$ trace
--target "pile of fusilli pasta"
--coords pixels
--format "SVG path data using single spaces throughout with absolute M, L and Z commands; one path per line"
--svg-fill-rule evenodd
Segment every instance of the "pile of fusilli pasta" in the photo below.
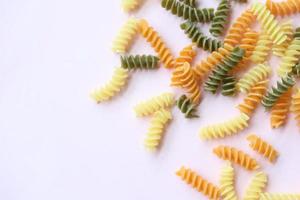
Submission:
M 109 100 L 116 96 L 127 84 L 130 76 L 135 72 L 141 70 L 153 70 L 158 69 L 160 64 L 170 70 L 170 86 L 180 88 L 183 93 L 167 92 L 156 96 L 138 104 L 134 109 L 137 117 L 151 117 L 150 125 L 144 141 L 145 148 L 152 151 L 158 150 L 168 123 L 172 118 L 172 108 L 176 106 L 187 119 L 200 118 L 197 113 L 204 92 L 229 96 L 245 95 L 243 101 L 236 106 L 239 114 L 231 117 L 223 122 L 202 127 L 199 132 L 199 139 L 204 140 L 215 140 L 235 136 L 248 127 L 258 106 L 262 105 L 270 114 L 270 126 L 275 129 L 283 126 L 287 123 L 289 112 L 293 113 L 300 128 L 300 89 L 295 86 L 300 73 L 300 28 L 293 27 L 291 20 L 284 19 L 284 17 L 300 13 L 300 0 L 285 0 L 278 2 L 267 0 L 266 4 L 257 2 L 251 5 L 228 27 L 231 10 L 234 6 L 234 2 L 230 0 L 220 0 L 217 8 L 199 8 L 197 0 L 161 0 L 161 7 L 171 14 L 184 20 L 178 27 L 178 31 L 182 30 L 190 40 L 190 44 L 185 45 L 176 57 L 156 30 L 149 23 L 146 19 L 129 18 L 115 38 L 112 45 L 113 52 L 120 54 L 120 66 L 116 68 L 111 80 L 103 87 L 96 89 L 91 93 L 91 97 L 98 103 Z M 267 175 L 258 161 L 244 151 L 231 146 L 219 145 L 213 149 L 213 153 L 222 160 L 226 160 L 226 164 L 222 170 L 219 184 L 213 184 L 189 168 L 181 167 L 176 173 L 185 182 L 211 199 L 218 199 L 233 200 L 238 199 L 235 189 L 235 170 L 233 164 L 255 173 L 245 192 L 243 199 L 281 200 L 288 199 L 293 200 L 300 199 L 300 194 L 278 193 L 267 193 L 266 188 L 268 180 Z M 275 163 L 279 155 L 278 151 L 269 142 L 254 134 L 249 134 L 246 139 L 251 149 L 272 163 Z M 155 51 L 155 55 L 127 55 L 136 35 L 144 38 Z M 277 83 L 268 89 L 269 81 L 272 69 L 268 62 L 271 54 L 281 59 L 276 69 L 278 79 Z M 127 12 L 131 12 L 137 9 L 143 0 L 122 0 L 122 7 Z M 208 56 L 193 66 L 192 62 L 199 49 L 209 52 Z M 203 23 L 210 24 L 209 35 L 205 34 L 200 28 Z M 247 3 L 247 0 L 235 0 L 240 3 Z M 260 25 L 258 30 L 253 27 L 256 23 Z

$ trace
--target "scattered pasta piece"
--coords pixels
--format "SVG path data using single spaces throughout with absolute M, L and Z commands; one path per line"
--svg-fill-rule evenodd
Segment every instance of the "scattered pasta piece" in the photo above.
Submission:
M 172 55 L 170 50 L 162 40 L 160 36 L 158 34 L 153 28 L 154 27 L 149 26 L 148 22 L 146 20 L 142 19 L 140 23 L 140 30 L 139 28 L 140 33 L 151 45 L 157 53 L 161 61 L 165 66 L 167 68 L 173 68 L 175 63 L 174 61 L 174 57 Z
M 144 144 L 145 148 L 151 151 L 155 151 L 159 147 L 161 140 L 162 139 L 165 127 L 166 126 L 168 121 L 172 119 L 172 115 L 170 111 L 162 109 L 156 112 L 155 112 L 151 122 L 150 125 L 148 132 L 144 141 Z
M 258 169 L 260 167 L 255 159 L 252 158 L 247 154 L 235 148 L 227 146 L 223 146 L 221 145 L 213 150 L 214 153 L 221 159 L 230 161 L 237 164 L 250 171 Z
M 260 196 L 260 200 L 300 200 L 300 194 L 292 194 L 276 193 L 273 194 L 269 193 L 261 193 Z
M 236 200 L 238 199 L 237 196 L 235 189 L 235 176 L 234 169 L 231 165 L 230 163 L 223 168 L 221 172 L 220 185 L 220 190 L 221 196 L 223 200 Z
M 266 158 L 271 162 L 273 163 L 277 160 L 278 156 L 278 153 L 273 146 L 272 146 L 265 141 L 263 140 L 259 137 L 253 134 L 252 134 L 248 136 L 247 139 L 250 143 L 250 147 L 255 151 L 257 152 Z
M 101 103 L 101 102 L 110 100 L 112 98 L 123 89 L 126 84 L 127 84 L 129 76 L 129 71 L 120 67 L 118 69 L 117 67 L 110 81 L 103 87 L 99 89 L 95 89 L 91 94 L 91 98 L 95 100 L 97 103 Z
M 251 12 L 252 10 L 257 19 L 261 24 L 263 29 L 269 36 L 273 43 L 279 45 L 286 41 L 287 37 L 283 31 L 277 20 L 276 20 L 274 15 L 272 15 L 270 11 L 266 8 L 266 6 L 260 3 L 254 3 L 253 5 L 252 3 Z
M 245 197 L 244 195 L 243 200 L 259 200 L 260 196 L 260 195 L 264 190 L 266 187 L 268 180 L 268 179 L 267 175 L 263 172 L 257 172 L 254 176 L 249 185 L 247 189 L 246 190 Z
M 253 87 L 259 82 L 267 79 L 271 71 L 271 69 L 268 65 L 262 64 L 258 64 L 258 65 L 249 70 L 242 78 L 238 81 L 237 86 L 240 92 L 246 93 L 250 92 L 248 91 Z
M 138 7 L 142 2 L 142 0 L 122 0 L 121 5 L 124 11 L 126 12 L 130 12 L 136 10 Z
M 237 90 L 236 89 L 236 85 L 237 81 L 235 77 L 233 76 L 228 76 L 224 78 L 222 82 L 222 92 L 221 90 L 222 95 L 227 96 L 233 96 L 235 95 Z
M 162 109 L 167 108 L 168 108 L 174 105 L 175 101 L 174 96 L 174 94 L 170 93 L 164 93 L 160 95 L 152 98 L 135 106 L 134 110 L 137 116 L 140 117 L 144 116 L 148 116 Z
M 273 0 L 267 0 L 266 3 L 267 8 L 268 8 L 272 13 L 273 14 L 277 16 L 286 16 L 294 14 L 300 12 L 300 0 L 284 0 L 281 2 L 273 2 Z
M 126 53 L 129 48 L 132 42 L 138 31 L 139 25 L 139 20 L 135 18 L 131 18 L 127 20 L 127 21 L 120 30 L 113 42 L 112 47 L 113 52 L 120 53 Z
M 222 123 L 211 125 L 205 127 L 200 130 L 200 138 L 204 140 L 210 140 L 215 139 L 222 138 L 234 135 L 245 129 L 249 124 L 249 116 L 243 113 L 239 115 Z
M 188 118 L 198 118 L 198 116 L 199 115 L 195 114 L 197 110 L 196 109 L 196 105 L 191 102 L 193 101 L 186 96 L 187 95 L 182 95 L 177 101 L 177 106 L 184 115 L 185 113 L 185 117 Z
M 300 127 L 300 90 L 298 87 L 296 94 L 293 95 L 292 98 L 291 112 L 295 115 L 295 119 L 297 123 L 297 126 Z
M 220 195 L 220 191 L 219 188 L 218 188 L 211 183 L 210 183 L 195 172 L 188 168 L 182 167 L 175 173 L 179 176 L 179 177 L 188 184 L 190 185 L 198 191 L 202 193 L 211 199 L 219 199 Z
M 268 34 L 263 32 L 259 37 L 258 40 L 257 44 L 253 52 L 252 53 L 251 58 L 250 56 L 251 61 L 257 64 L 264 63 L 267 59 L 269 55 L 269 53 L 272 47 L 272 42 L 269 37 Z
M 189 6 L 196 8 L 197 6 L 197 1 L 195 0 L 180 0 L 180 1 Z
M 271 111 L 271 127 L 274 128 L 278 128 L 286 124 L 286 123 L 290 109 L 292 95 L 292 91 L 290 88 L 288 91 L 281 96 L 272 108 Z
M 147 55 L 138 55 L 134 56 L 121 56 L 121 66 L 126 69 L 153 69 L 158 68 L 158 64 L 159 58 L 155 56 Z
M 222 0 L 219 4 L 214 17 L 209 31 L 213 36 L 217 37 L 223 34 L 225 27 L 228 23 L 228 21 L 230 10 L 230 1 L 228 0 Z
M 282 24 L 282 29 L 287 36 L 287 40 L 283 43 L 279 45 L 277 45 L 275 44 L 272 49 L 273 50 L 273 54 L 280 57 L 283 57 L 286 50 L 290 44 L 294 36 L 293 37 L 294 33 L 292 22 L 293 21 L 289 20 L 283 23 Z

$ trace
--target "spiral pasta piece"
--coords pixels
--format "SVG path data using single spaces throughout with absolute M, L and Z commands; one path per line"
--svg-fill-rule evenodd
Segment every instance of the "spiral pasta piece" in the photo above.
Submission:
M 198 79 L 203 79 L 211 70 L 215 68 L 217 64 L 218 64 L 233 51 L 233 47 L 230 45 L 225 44 L 224 47 L 220 47 L 217 51 L 212 52 L 207 58 L 202 60 L 195 66 L 194 70 L 197 75 L 200 78 Z
M 126 84 L 127 84 L 129 76 L 129 71 L 120 67 L 118 68 L 116 68 L 112 77 L 110 81 L 104 86 L 102 88 L 96 89 L 90 94 L 91 98 L 95 100 L 97 103 L 101 103 L 101 102 L 110 100 L 112 98 L 123 89 Z
M 258 64 L 258 65 L 249 70 L 242 78 L 238 81 L 237 86 L 240 92 L 247 93 L 251 90 L 251 88 L 255 86 L 257 83 L 266 79 L 267 79 L 271 71 L 271 69 L 268 65 L 262 64 Z
M 252 62 L 257 63 L 255 64 L 263 63 L 267 60 L 269 53 L 272 47 L 272 42 L 269 37 L 268 34 L 263 32 L 259 37 L 258 40 L 257 44 L 250 58 Z
M 266 187 L 268 180 L 268 179 L 267 175 L 263 172 L 257 172 L 252 179 L 249 185 L 246 190 L 245 197 L 244 195 L 243 200 L 259 200 L 260 196 L 260 195 L 264 190 Z
M 277 128 L 282 126 L 286 123 L 290 109 L 291 101 L 292 90 L 290 88 L 288 91 L 281 96 L 272 108 L 271 111 L 271 127 L 273 128 Z
M 185 22 L 180 25 L 181 29 L 184 30 L 185 34 L 200 48 L 205 49 L 203 50 L 211 52 L 215 51 L 223 45 L 222 42 L 216 39 L 210 38 L 206 36 L 197 28 L 196 24 L 189 22 Z
M 142 2 L 142 0 L 122 0 L 121 5 L 124 11 L 126 12 L 130 12 L 136 10 Z
M 260 196 L 260 200 L 300 200 L 300 194 L 291 194 L 277 193 L 273 194 L 269 193 L 261 193 Z
M 140 117 L 144 116 L 148 116 L 154 113 L 159 110 L 168 108 L 174 105 L 175 102 L 174 95 L 173 93 L 164 93 L 162 94 L 154 97 L 144 102 L 142 102 L 135 106 L 134 110 L 137 116 Z
M 288 0 L 280 2 L 273 2 L 273 0 L 267 0 L 266 3 L 267 8 L 271 11 L 271 13 L 275 15 L 276 16 L 286 16 L 294 14 L 300 12 L 300 0 Z
M 213 19 L 212 24 L 209 31 L 210 31 L 211 34 L 216 37 L 221 36 L 225 29 L 225 27 L 228 23 L 228 21 L 230 10 L 230 1 L 228 0 L 222 0 L 218 6 L 217 11 L 216 9 L 215 15 Z
M 220 185 L 220 190 L 221 196 L 223 200 L 238 200 L 234 185 L 235 183 L 235 177 L 234 169 L 231 165 L 230 163 L 224 167 L 221 172 Z
M 212 125 L 207 126 L 202 128 L 199 135 L 201 139 L 205 140 L 209 140 L 222 138 L 232 136 L 238 133 L 248 127 L 250 118 L 245 114 L 243 113 L 235 117 L 224 122 Z
M 278 73 L 281 77 L 286 76 L 286 74 L 290 73 L 295 65 L 296 64 L 298 63 L 300 56 L 300 38 L 296 38 L 292 40 L 291 44 L 290 44 L 285 52 L 279 67 L 277 71 Z
M 208 91 L 212 93 L 216 93 L 220 84 L 222 81 L 228 74 L 242 59 L 244 55 L 245 51 L 239 47 L 235 47 L 231 53 L 227 56 L 215 67 L 210 75 L 209 75 L 208 79 L 205 83 L 204 87 L 206 91 Z
M 198 8 L 192 7 L 184 3 L 180 2 L 176 0 L 162 0 L 161 2 L 161 6 L 172 13 L 172 14 L 182 18 L 191 22 L 200 22 L 204 23 L 209 22 L 214 18 L 214 9 L 212 8 L 196 9 Z
M 158 64 L 159 58 L 155 56 L 149 55 L 138 55 L 132 56 L 121 56 L 121 66 L 125 69 L 154 69 L 158 67 Z
M 247 140 L 251 143 L 249 144 L 252 149 L 260 154 L 266 158 L 271 162 L 274 163 L 278 157 L 278 153 L 273 146 L 272 146 L 261 138 L 253 134 L 249 135 L 247 138 Z
M 244 153 L 244 152 L 232 147 L 219 145 L 221 146 L 219 146 L 212 151 L 221 159 L 226 160 L 227 160 L 237 164 L 250 171 L 258 169 L 260 167 L 255 159 L 251 158 L 248 154 Z
M 224 41 L 224 45 L 226 45 L 226 44 L 234 47 L 235 46 L 239 44 L 242 39 L 244 34 L 250 26 L 254 23 L 255 19 L 255 17 L 252 12 L 248 9 L 249 10 L 246 10 L 237 18 L 233 24 L 229 29 L 227 34 L 225 37 Z
M 251 88 L 248 94 L 248 95 L 241 104 L 240 103 L 237 107 L 240 111 L 240 112 L 244 113 L 250 117 L 251 117 L 253 113 L 257 107 L 260 103 L 263 97 L 267 90 L 267 85 L 268 81 L 266 80 L 259 82 L 254 86 Z
M 179 0 L 185 4 L 195 8 L 197 7 L 197 1 L 195 0 Z
M 159 147 L 161 140 L 162 139 L 165 127 L 167 125 L 168 121 L 172 119 L 172 115 L 170 111 L 163 109 L 160 110 L 154 113 L 154 115 L 150 124 L 150 126 L 145 139 L 144 142 L 144 144 L 145 148 L 151 151 L 155 151 Z
M 264 107 L 268 109 L 272 108 L 281 96 L 296 84 L 294 78 L 289 75 L 288 75 L 285 77 L 281 78 L 281 80 L 277 82 L 277 87 L 272 87 L 272 88 L 263 98 L 262 103 Z
M 287 37 L 275 17 L 266 7 L 266 6 L 260 3 L 254 3 L 251 8 L 251 10 L 254 14 L 259 22 L 261 23 L 263 29 L 269 36 L 273 43 L 279 45 L 286 41 Z
M 191 100 L 192 99 L 189 99 L 186 95 L 182 95 L 177 101 L 177 106 L 183 114 L 184 114 L 186 118 L 196 118 L 200 117 L 196 114 L 195 113 L 197 112 L 196 105 L 193 104 Z
M 166 68 L 173 68 L 174 66 L 174 58 L 170 50 L 162 40 L 160 36 L 158 34 L 153 28 L 154 27 L 149 26 L 148 22 L 146 20 L 142 19 L 140 22 L 140 30 L 139 28 L 140 33 L 151 45 L 158 55 L 158 56 L 163 64 L 164 64 Z
M 127 21 L 121 28 L 119 32 L 116 36 L 112 44 L 112 48 L 113 52 L 120 53 L 126 53 L 129 48 L 132 42 L 138 31 L 139 24 L 139 20 L 134 18 L 131 18 L 127 20 Z
M 295 119 L 297 123 L 297 126 L 300 127 L 300 89 L 297 89 L 296 95 L 295 93 L 292 97 L 292 99 L 291 112 L 295 115 Z
M 202 193 L 211 199 L 219 199 L 220 195 L 220 190 L 216 186 L 209 182 L 199 175 L 194 171 L 188 168 L 182 167 L 176 172 L 177 177 L 178 176 L 182 178 L 181 179 L 198 191 Z
M 290 44 L 293 38 L 294 32 L 292 22 L 293 21 L 289 20 L 283 23 L 282 24 L 282 29 L 287 36 L 287 38 L 285 42 L 279 45 L 273 45 L 272 50 L 274 55 L 281 57 L 283 57 L 286 50 Z
M 233 76 L 228 76 L 224 78 L 222 84 L 222 92 L 221 90 L 222 95 L 227 96 L 234 96 L 236 93 L 236 84 L 237 82 L 235 77 Z
M 296 77 L 299 78 L 300 76 L 300 63 L 297 64 L 293 67 L 292 72 L 291 74 Z
M 186 62 L 191 63 L 193 59 L 196 55 L 196 51 L 194 47 L 195 47 L 194 44 L 192 44 L 187 46 L 182 49 L 178 58 L 176 58 L 175 63 L 175 68 L 173 72 L 172 71 L 171 81 L 171 85 L 173 86 L 177 86 L 177 87 L 181 86 L 182 87 L 181 81 L 180 77 L 181 77 L 182 70 L 179 68 Z
M 184 65 L 177 69 L 182 71 L 179 76 L 178 78 L 180 79 L 182 87 L 185 89 L 186 89 L 187 93 L 189 93 L 189 97 L 192 101 L 194 104 L 198 104 L 200 102 L 201 96 L 201 91 L 196 77 L 193 70 L 190 65 L 190 64 L 186 62 Z

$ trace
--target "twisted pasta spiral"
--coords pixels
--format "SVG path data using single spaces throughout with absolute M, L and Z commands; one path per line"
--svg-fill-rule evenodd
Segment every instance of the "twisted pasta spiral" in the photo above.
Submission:
M 291 111 L 295 116 L 295 120 L 296 120 L 298 126 L 300 127 L 300 89 L 298 89 L 298 91 L 292 96 L 292 100 Z
M 179 0 L 182 2 L 187 5 L 191 6 L 192 7 L 197 7 L 197 1 L 195 0 Z
M 271 91 L 268 92 L 263 98 L 262 103 L 264 107 L 268 109 L 273 107 L 274 105 L 282 95 L 295 85 L 295 80 L 289 75 L 287 75 L 287 76 L 280 79 L 282 80 L 277 82 L 277 87 L 272 87 Z
M 268 34 L 263 32 L 263 33 L 259 36 L 257 44 L 253 52 L 252 51 L 252 55 L 250 58 L 253 62 L 258 64 L 260 63 L 264 63 L 267 59 L 272 46 L 272 42 L 269 38 Z
M 248 94 L 248 95 L 241 104 L 238 105 L 238 110 L 239 108 L 240 112 L 244 113 L 250 117 L 252 117 L 251 116 L 261 101 L 264 95 L 267 90 L 267 85 L 268 81 L 266 80 L 259 82 L 254 86 L 251 88 Z
M 267 8 L 271 11 L 271 13 L 277 16 L 285 16 L 294 14 L 300 12 L 300 1 L 298 0 L 288 0 L 281 2 L 274 2 L 271 0 L 267 0 L 266 3 Z
M 260 200 L 300 200 L 300 194 L 285 194 L 281 193 L 277 194 L 265 193 L 261 193 L 260 196 Z
M 300 77 L 300 63 L 299 63 L 295 65 L 292 70 L 292 75 L 298 77 Z
M 222 0 L 219 5 L 215 13 L 215 15 L 213 19 L 212 24 L 209 31 L 210 31 L 211 34 L 216 37 L 220 36 L 224 31 L 225 27 L 228 22 L 227 21 L 229 16 L 230 10 L 230 1 L 228 0 Z
M 151 45 L 157 53 L 161 61 L 165 66 L 167 68 L 173 68 L 174 66 L 174 59 L 172 55 L 170 50 L 162 40 L 160 36 L 158 34 L 153 28 L 154 27 L 149 26 L 148 22 L 146 20 L 142 19 L 140 23 L 140 30 L 139 30 L 141 34 Z
M 158 64 L 159 58 L 155 56 L 149 55 L 137 55 L 133 56 L 121 56 L 121 66 L 126 69 L 153 69 L 158 67 Z
M 253 134 L 247 137 L 247 139 L 250 143 L 250 147 L 255 151 L 257 152 L 266 158 L 271 162 L 274 163 L 276 160 L 278 156 L 278 152 L 269 144 L 265 141 L 263 140 L 259 137 Z
M 222 95 L 227 96 L 234 96 L 236 93 L 236 82 L 237 82 L 235 77 L 233 76 L 228 76 L 224 78 L 222 84 Z
M 121 28 L 119 32 L 115 38 L 113 42 L 112 47 L 113 52 L 120 53 L 126 53 L 133 40 L 138 31 L 139 21 L 139 20 L 134 18 L 130 18 Z
M 257 172 L 252 179 L 247 189 L 246 190 L 245 197 L 244 195 L 243 200 L 253 200 L 257 199 L 258 200 L 260 198 L 260 194 L 262 193 L 266 186 L 268 181 L 267 175 L 263 172 Z
M 269 75 L 271 71 L 271 69 L 268 65 L 262 64 L 258 64 L 258 65 L 249 70 L 239 81 L 237 84 L 238 90 L 244 93 L 248 93 L 251 88 L 255 86 L 258 82 L 265 80 Z
M 277 128 L 284 125 L 286 123 L 288 116 L 290 108 L 292 91 L 290 88 L 288 91 L 281 96 L 272 108 L 271 111 L 271 127 L 273 128 Z
M 228 160 L 241 166 L 248 170 L 255 170 L 259 168 L 259 166 L 256 160 L 252 158 L 247 154 L 235 148 L 227 146 L 223 146 L 221 145 L 213 150 L 213 151 L 219 158 L 224 160 Z
M 196 25 L 190 22 L 186 22 L 181 24 L 181 29 L 184 30 L 185 34 L 192 40 L 192 42 L 196 43 L 198 47 L 204 49 L 205 51 L 209 51 L 211 52 L 215 51 L 222 46 L 222 42 L 216 39 L 213 39 L 206 36 L 196 27 Z
M 123 89 L 127 82 L 129 77 L 129 71 L 120 67 L 118 68 L 116 68 L 113 75 L 111 79 L 104 87 L 97 89 L 94 90 L 90 95 L 92 99 L 94 99 L 97 103 L 101 103 L 101 102 L 110 100 L 112 98 Z
M 232 167 L 230 163 L 224 167 L 221 172 L 220 185 L 220 190 L 221 196 L 223 200 L 237 200 L 237 195 L 236 193 L 234 184 L 235 184 L 234 172 L 234 168 Z
M 164 93 L 160 95 L 152 98 L 144 102 L 142 102 L 135 106 L 134 110 L 136 114 L 138 117 L 147 116 L 152 114 L 159 110 L 173 106 L 174 102 L 175 102 L 174 95 L 175 94 L 169 93 Z
M 233 0 L 240 3 L 247 3 L 247 0 Z
M 161 6 L 167 10 L 169 10 L 173 14 L 183 18 L 186 20 L 188 20 L 191 22 L 205 22 L 203 23 L 210 22 L 214 17 L 214 10 L 213 8 L 209 8 L 199 9 L 192 7 L 184 3 L 180 2 L 179 2 L 176 0 L 162 0 L 161 2 Z
M 242 13 L 240 17 L 238 17 L 228 31 L 227 35 L 225 37 L 224 42 L 225 46 L 227 44 L 233 46 L 235 46 L 239 44 L 243 37 L 243 36 L 247 29 L 248 28 L 254 23 L 255 19 L 255 17 L 252 12 L 248 9 Z
M 205 127 L 200 130 L 200 138 L 204 140 L 210 140 L 215 139 L 222 138 L 234 135 L 248 127 L 249 123 L 249 119 L 250 119 L 247 115 L 242 113 L 242 114 L 239 115 L 222 123 L 211 125 Z
M 214 93 L 216 93 L 219 85 L 221 82 L 232 69 L 240 62 L 244 55 L 245 51 L 239 47 L 235 47 L 231 53 L 227 56 L 218 64 L 216 66 L 213 70 L 211 74 L 209 76 L 207 81 L 206 81 L 204 86 L 205 90 Z
M 260 3 L 254 3 L 251 8 L 251 9 L 259 22 L 261 23 L 263 29 L 269 36 L 273 43 L 279 45 L 286 41 L 287 37 L 283 31 L 277 20 L 276 20 L 274 15 L 272 15 L 270 11 L 266 8 L 266 6 Z
M 289 20 L 283 23 L 282 24 L 282 29 L 287 36 L 287 38 L 285 42 L 279 45 L 277 45 L 275 44 L 272 49 L 274 55 L 281 57 L 283 57 L 286 50 L 291 42 L 293 38 L 294 33 L 293 28 L 292 22 L 293 21 Z
M 194 113 L 198 110 L 196 110 L 196 105 L 194 105 L 190 99 L 185 95 L 182 95 L 177 101 L 177 106 L 184 115 L 185 113 L 185 117 L 188 118 L 197 118 L 200 117 L 196 114 Z
M 294 38 L 291 43 L 286 50 L 279 67 L 277 71 L 278 73 L 281 77 L 286 75 L 286 74 L 290 73 L 295 65 L 299 61 L 300 55 L 300 38 Z
M 168 121 L 172 119 L 172 115 L 170 111 L 164 109 L 158 110 L 160 111 L 155 112 L 149 128 L 148 132 L 144 141 L 144 144 L 145 148 L 151 151 L 153 151 L 157 149 L 163 136 L 164 130 L 166 125 Z
M 134 10 L 141 4 L 142 0 L 122 0 L 121 4 L 123 9 L 125 12 L 129 12 Z
M 190 185 L 198 191 L 209 197 L 211 199 L 219 199 L 220 195 L 220 193 L 219 188 L 218 188 L 211 183 L 210 183 L 199 175 L 194 171 L 188 168 L 182 167 L 175 173 L 179 176 L 179 177 L 188 184 Z

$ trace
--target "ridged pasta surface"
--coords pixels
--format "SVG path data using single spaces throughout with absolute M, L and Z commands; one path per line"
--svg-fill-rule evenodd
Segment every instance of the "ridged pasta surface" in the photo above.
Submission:
M 213 150 L 214 153 L 221 159 L 230 161 L 241 166 L 246 169 L 251 171 L 259 168 L 259 166 L 256 160 L 252 158 L 247 154 L 235 148 L 227 146 L 223 146 L 221 145 Z
M 183 3 L 188 5 L 192 7 L 197 7 L 197 0 L 178 0 L 182 2 L 183 2 Z
M 250 58 L 252 62 L 257 63 L 255 64 L 264 63 L 267 59 L 269 54 L 272 47 L 272 42 L 270 39 L 268 34 L 264 32 L 262 33 L 261 33 L 258 39 L 258 41 L 254 50 Z
M 145 148 L 151 151 L 153 151 L 157 150 L 161 142 L 164 132 L 166 126 L 168 122 L 168 121 L 172 119 L 172 115 L 170 111 L 168 110 L 162 109 L 156 112 L 155 112 L 150 124 L 144 143 Z
M 129 76 L 129 71 L 120 67 L 116 68 L 112 77 L 110 81 L 104 86 L 102 88 L 96 89 L 90 94 L 91 98 L 95 100 L 97 103 L 101 103 L 101 102 L 110 100 L 112 98 L 122 90 L 127 83 Z
M 121 5 L 124 11 L 127 12 L 133 11 L 138 8 L 138 7 L 142 2 L 142 0 L 122 0 Z
M 228 22 L 231 6 L 230 5 L 230 1 L 228 0 L 222 0 L 219 4 L 214 17 L 209 31 L 213 36 L 217 37 L 223 34 L 223 33 Z
M 298 87 L 296 94 L 293 95 L 292 98 L 291 112 L 295 115 L 295 119 L 297 123 L 297 126 L 300 127 L 300 90 Z
M 268 34 L 273 43 L 279 45 L 286 41 L 287 37 L 275 17 L 266 7 L 266 6 L 260 3 L 254 3 L 253 5 L 252 3 L 251 12 L 252 10 L 254 14 L 262 26 L 263 30 Z
M 274 128 L 278 128 L 286 124 L 290 110 L 292 94 L 292 90 L 291 89 L 289 90 L 281 96 L 272 108 L 271 111 L 271 127 Z
M 168 108 L 174 105 L 175 102 L 174 95 L 173 93 L 164 93 L 162 94 L 154 97 L 144 102 L 142 102 L 135 106 L 134 110 L 136 114 L 138 117 L 147 116 L 152 114 L 164 108 Z
M 221 172 L 220 183 L 220 190 L 221 196 L 223 200 L 236 200 L 238 199 L 237 196 L 235 189 L 235 176 L 234 169 L 231 165 L 230 163 L 223 167 L 223 168 Z
M 158 64 L 159 58 L 155 56 L 149 55 L 138 55 L 132 56 L 132 55 L 130 56 L 121 56 L 121 67 L 125 69 L 132 69 L 130 70 L 139 69 L 153 69 L 158 68 Z
M 210 199 L 217 200 L 219 199 L 220 195 L 220 190 L 216 186 L 209 182 L 199 175 L 194 171 L 188 168 L 182 167 L 175 173 L 180 177 L 180 178 L 192 187 L 198 191 L 202 193 Z
M 142 19 L 140 22 L 140 30 L 139 28 L 140 33 L 151 45 L 154 50 L 155 50 L 159 57 L 161 62 L 163 63 L 166 68 L 173 68 L 175 63 L 175 61 L 173 55 L 172 55 L 170 50 L 166 45 L 165 43 L 158 34 L 153 28 L 154 27 L 149 26 L 148 22 L 146 20 Z
M 285 193 L 287 194 L 283 193 L 261 193 L 260 196 L 260 200 L 300 200 L 300 194 L 291 194 Z
M 243 101 L 242 103 L 237 106 L 240 111 L 241 112 L 247 114 L 250 118 L 256 109 L 257 107 L 260 103 L 267 90 L 267 85 L 268 81 L 266 80 L 259 82 L 254 86 L 251 88 L 247 96 Z
M 139 20 L 134 18 L 131 18 L 127 20 L 127 21 L 121 28 L 119 32 L 116 36 L 113 42 L 112 47 L 113 52 L 119 53 L 123 53 L 127 52 L 132 42 L 138 31 L 139 25 Z
M 259 82 L 267 79 L 271 71 L 271 69 L 268 65 L 262 64 L 258 64 L 258 65 L 249 70 L 247 73 L 245 73 L 243 77 L 238 81 L 237 86 L 240 92 L 247 93 L 251 90 L 251 88 L 255 86 Z
M 294 14 L 300 12 L 300 0 L 284 0 L 280 2 L 275 2 L 272 0 L 267 0 L 266 3 L 267 8 L 272 12 L 272 14 L 276 15 L 277 16 L 286 16 Z
M 260 154 L 266 158 L 271 162 L 274 163 L 276 160 L 279 154 L 278 153 L 273 146 L 269 144 L 269 143 L 265 141 L 261 138 L 256 135 L 252 134 L 248 136 L 247 139 L 250 143 L 251 144 L 249 144 L 252 149 Z
M 180 110 L 185 116 L 187 118 L 198 118 L 198 115 L 196 113 L 197 111 L 196 106 L 197 105 L 193 104 L 192 100 L 187 97 L 186 95 L 182 95 L 177 101 L 177 106 Z
M 267 175 L 263 172 L 257 172 L 252 179 L 248 187 L 247 186 L 246 192 L 243 198 L 243 200 L 258 200 L 260 199 L 260 195 L 264 190 L 266 187 L 268 180 Z
M 224 78 L 222 82 L 222 92 L 221 90 L 222 95 L 227 96 L 233 96 L 235 95 L 237 90 L 236 85 L 237 81 L 235 77 L 233 76 L 228 76 Z
M 282 23 L 282 29 L 287 36 L 287 38 L 285 42 L 279 45 L 273 45 L 272 50 L 274 55 L 281 57 L 283 57 L 286 50 L 290 44 L 293 38 L 294 32 L 292 22 L 293 21 L 289 20 L 287 21 Z
M 234 135 L 245 129 L 249 124 L 249 119 L 248 115 L 242 113 L 242 114 L 239 115 L 235 117 L 224 122 L 211 125 L 204 127 L 200 130 L 200 138 L 204 140 L 209 140 L 222 138 Z

